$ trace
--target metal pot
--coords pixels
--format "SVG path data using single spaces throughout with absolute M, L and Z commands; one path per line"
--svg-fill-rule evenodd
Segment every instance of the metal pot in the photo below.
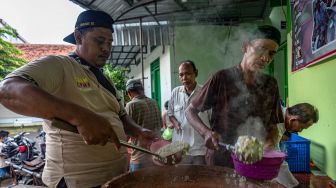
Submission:
M 231 169 L 223 167 L 215 166 L 182 165 L 177 165 L 175 166 L 156 167 L 145 168 L 131 173 L 127 173 L 114 178 L 102 186 L 105 188 L 112 188 L 116 187 L 121 188 L 180 188 L 190 188 L 194 187 L 203 188 L 248 188 L 257 188 L 261 187 L 278 188 L 282 187 L 281 185 L 268 181 L 261 181 L 249 180 L 238 175 Z

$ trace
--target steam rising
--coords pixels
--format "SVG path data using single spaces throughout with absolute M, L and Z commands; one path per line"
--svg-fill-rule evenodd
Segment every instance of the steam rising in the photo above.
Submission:
M 239 110 L 241 115 L 243 116 L 242 118 L 248 117 L 247 118 L 243 123 L 238 126 L 237 133 L 237 140 L 239 136 L 246 135 L 256 137 L 259 141 L 264 142 L 267 134 L 267 132 L 263 123 L 262 119 L 259 117 L 252 116 L 247 113 L 257 110 L 254 108 L 258 105 L 256 100 L 255 95 L 251 95 L 248 89 L 246 84 L 241 82 L 236 82 L 236 87 L 240 90 L 240 94 L 231 101 L 231 103 L 232 107 Z M 256 83 L 260 82 L 259 78 L 261 77 L 257 76 L 256 79 Z M 268 91 L 264 91 L 262 92 L 266 92 Z
M 199 83 L 203 83 L 213 74 L 219 70 L 224 68 L 228 68 L 239 64 L 243 57 L 242 44 L 250 39 L 255 37 L 251 36 L 253 30 L 258 26 L 265 23 L 256 21 L 252 23 L 241 23 L 237 25 L 221 26 L 223 25 L 203 25 L 176 27 L 175 29 L 176 35 L 174 39 L 176 43 L 176 50 L 174 47 L 176 62 L 174 70 L 178 70 L 180 60 L 187 59 L 193 59 L 200 73 L 197 79 Z M 250 112 L 254 112 L 257 105 L 258 107 L 257 100 L 249 92 L 246 85 L 236 81 L 236 86 L 240 91 L 240 95 L 233 99 L 231 97 L 229 106 L 234 110 L 240 112 L 229 114 L 235 119 L 242 118 L 236 136 L 247 135 L 253 136 L 257 138 L 261 141 L 264 141 L 266 135 L 266 131 L 260 118 L 247 114 Z M 176 83 L 179 83 L 177 75 L 175 78 Z M 260 82 L 258 75 L 256 82 Z M 243 117 L 234 117 L 240 115 Z M 191 45 L 194 48 L 190 48 Z
M 264 127 L 262 122 L 260 118 L 258 117 L 249 117 L 245 122 L 244 124 L 240 125 L 237 131 L 238 135 L 247 135 L 256 137 L 258 139 L 263 142 L 265 141 L 266 131 L 265 127 Z

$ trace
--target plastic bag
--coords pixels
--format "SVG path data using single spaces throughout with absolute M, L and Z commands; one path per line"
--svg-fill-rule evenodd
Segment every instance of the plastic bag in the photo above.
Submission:
M 291 188 L 296 187 L 299 183 L 292 174 L 289 170 L 288 163 L 284 161 L 281 166 L 277 178 L 274 180 L 283 185 L 287 188 Z
M 168 127 L 169 128 L 166 128 L 162 134 L 162 137 L 163 139 L 168 141 L 172 139 L 173 131 L 173 129 Z

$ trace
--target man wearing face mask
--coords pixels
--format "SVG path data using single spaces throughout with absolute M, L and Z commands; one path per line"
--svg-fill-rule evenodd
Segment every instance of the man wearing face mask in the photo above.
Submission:
M 198 94 L 192 101 L 186 111 L 186 116 L 193 127 L 202 135 L 206 142 L 206 146 L 211 149 L 215 149 L 214 156 L 214 165 L 233 167 L 230 152 L 219 148 L 218 140 L 228 144 L 234 144 L 239 134 L 237 131 L 239 127 L 247 124 L 251 127 L 256 127 L 262 124 L 262 132 L 268 133 L 271 129 L 271 127 L 283 121 L 281 109 L 279 102 L 279 94 L 277 82 L 274 78 L 263 73 L 262 72 L 271 61 L 276 53 L 280 43 L 281 36 L 279 31 L 272 26 L 265 25 L 257 27 L 251 34 L 248 41 L 244 42 L 242 46 L 243 52 L 243 57 L 239 65 L 226 69 L 221 70 L 210 77 Z M 212 109 L 212 114 L 210 122 L 211 128 L 207 127 L 197 114 L 200 112 Z
M 110 54 L 111 50 L 113 27 L 113 20 L 110 15 L 102 11 L 86 10 L 78 16 L 74 32 L 64 38 L 64 41 L 77 45 L 75 52 L 68 56 L 55 55 L 47 56 L 29 63 L 7 76 L 0 86 L 0 101 L 4 106 L 17 113 L 29 116 L 43 118 L 46 122 L 43 126 L 46 136 L 46 163 L 43 173 L 43 182 L 49 187 L 65 188 L 70 187 L 99 187 L 115 176 L 126 172 L 127 166 L 127 153 L 125 148 L 120 146 L 119 140 L 126 141 L 126 134 L 149 142 L 154 136 L 151 131 L 141 128 L 127 115 L 114 84 L 102 73 L 101 69 L 105 64 Z M 60 129 L 53 123 L 55 119 L 67 122 L 78 130 L 79 134 Z

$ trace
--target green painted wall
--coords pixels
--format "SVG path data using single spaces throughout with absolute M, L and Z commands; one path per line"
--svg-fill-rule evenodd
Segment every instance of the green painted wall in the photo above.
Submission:
M 325 164 L 327 174 L 334 179 L 336 179 L 336 129 L 336 120 L 335 116 L 336 112 L 336 102 L 334 101 L 336 98 L 336 87 L 335 80 L 336 60 L 334 59 L 302 70 L 294 73 L 289 73 L 289 104 L 292 105 L 302 102 L 307 102 L 313 104 L 319 109 L 320 118 L 317 124 L 306 130 L 301 133 L 303 136 L 322 146 L 325 152 L 324 157 L 326 159 Z M 291 59 L 289 56 L 289 63 Z
M 204 26 L 198 25 L 192 26 L 183 26 L 175 27 L 175 57 L 176 62 L 174 68 L 173 68 L 175 76 L 172 77 L 177 79 L 173 83 L 178 85 L 180 84 L 178 80 L 178 68 L 181 61 L 189 59 L 193 61 L 196 65 L 199 70 L 197 81 L 202 84 L 206 81 L 209 76 L 217 70 L 223 69 L 224 67 L 228 67 L 233 64 L 230 62 L 224 62 L 223 57 L 225 53 L 226 44 L 228 31 L 227 27 L 219 26 L 208 25 Z
M 336 61 L 335 57 L 332 57 L 315 65 L 311 66 L 299 71 L 292 73 L 291 70 L 292 57 L 291 56 L 292 47 L 291 16 L 289 13 L 287 17 L 288 31 L 287 39 L 288 47 L 288 73 L 289 105 L 293 105 L 302 102 L 307 102 L 316 106 L 319 111 L 319 121 L 315 125 L 299 134 L 311 140 L 311 141 L 317 144 L 311 145 L 311 156 L 316 155 L 321 155 L 325 167 L 324 171 L 333 179 L 336 179 L 336 120 L 335 116 L 336 112 L 336 102 L 334 101 L 336 98 L 336 84 L 334 83 L 336 66 Z M 290 13 L 290 6 L 287 6 L 287 12 Z M 316 153 L 316 151 L 320 151 L 322 153 Z M 286 1 L 290 4 L 288 0 Z
M 172 49 L 171 65 L 172 73 L 172 88 L 180 84 L 178 77 L 178 67 L 181 61 L 189 59 L 194 61 L 199 71 L 199 74 L 197 78 L 198 83 L 202 84 L 214 73 L 221 69 L 230 67 L 237 64 L 241 61 L 242 55 L 241 45 L 244 39 L 244 30 L 251 28 L 251 24 L 240 24 L 242 25 L 229 27 L 229 26 L 208 25 L 176 26 L 174 29 L 174 42 L 175 50 Z

